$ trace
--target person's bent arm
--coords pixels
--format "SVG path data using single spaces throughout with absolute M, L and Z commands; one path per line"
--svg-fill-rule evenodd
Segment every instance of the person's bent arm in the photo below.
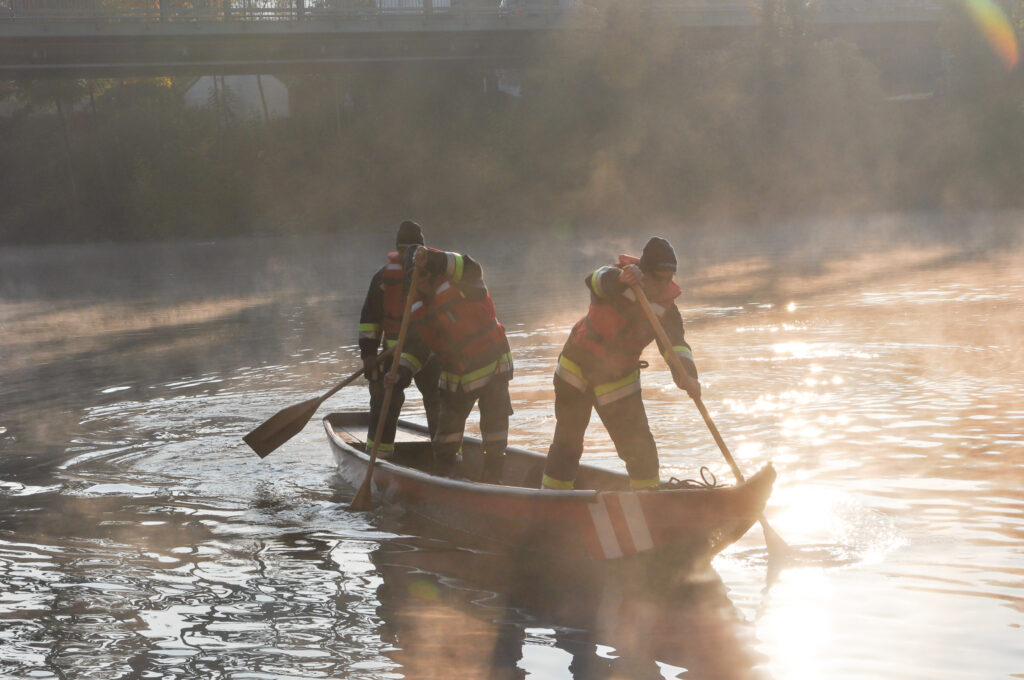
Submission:
M 381 343 L 382 335 L 383 300 L 382 277 L 382 272 L 378 271 L 372 279 L 360 314 L 358 343 L 365 373 L 367 378 L 372 379 L 376 376 L 376 356 Z
M 673 303 L 665 313 L 663 325 L 672 347 L 663 347 L 659 340 L 659 347 L 664 358 L 671 368 L 674 381 L 679 388 L 687 391 L 691 398 L 698 399 L 702 393 L 697 370 L 691 348 L 685 339 L 685 333 L 681 317 L 677 307 Z M 670 353 L 677 356 L 685 371 L 686 377 L 679 374 L 670 358 Z

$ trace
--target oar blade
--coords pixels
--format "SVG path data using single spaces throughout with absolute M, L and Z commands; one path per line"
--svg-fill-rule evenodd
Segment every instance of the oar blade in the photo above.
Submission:
M 789 555 L 791 551 L 790 547 L 786 542 L 768 523 L 762 513 L 760 520 L 770 558 L 779 559 L 784 558 Z
M 373 506 L 372 501 L 372 491 L 370 487 L 370 483 L 364 482 L 360 487 L 350 504 L 348 510 L 356 512 L 362 512 L 371 510 Z
M 302 430 L 312 417 L 323 401 L 322 398 L 314 398 L 283 409 L 242 438 L 262 459 L 275 450 Z

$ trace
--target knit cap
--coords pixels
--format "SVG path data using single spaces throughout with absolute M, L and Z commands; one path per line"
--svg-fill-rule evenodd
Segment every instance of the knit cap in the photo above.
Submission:
M 675 272 L 677 268 L 677 262 L 674 250 L 667 240 L 661 237 L 652 237 L 643 248 L 639 266 L 641 270 L 648 273 L 662 272 L 666 271 Z
M 396 237 L 396 247 L 401 248 L 413 245 L 424 245 L 424 238 L 420 225 L 413 221 L 407 220 L 400 224 Z

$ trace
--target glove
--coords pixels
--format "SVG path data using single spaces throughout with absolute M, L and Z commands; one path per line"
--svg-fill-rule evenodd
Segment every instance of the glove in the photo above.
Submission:
M 384 376 L 384 381 L 385 385 L 391 385 L 397 389 L 404 389 L 410 385 L 413 377 L 411 370 L 405 366 L 400 366 L 397 374 L 393 375 L 389 372 Z
M 701 388 L 695 366 L 686 360 L 681 360 L 687 375 L 683 376 L 674 375 L 674 381 L 679 388 L 685 390 L 692 399 L 696 400 L 700 398 L 701 394 Z
M 404 256 L 403 267 L 407 278 L 411 277 L 413 269 L 417 269 L 423 272 L 436 275 L 444 272 L 447 262 L 447 256 L 445 252 L 424 246 L 415 245 L 408 248 Z
M 701 395 L 701 386 L 698 380 L 694 378 L 695 379 L 691 379 L 689 387 L 683 387 L 687 392 L 691 399 L 696 400 L 700 399 Z
M 643 280 L 644 276 L 642 272 L 636 264 L 626 264 L 621 270 L 619 277 L 619 281 L 629 287 L 641 284 Z
M 413 256 L 413 261 L 416 267 L 420 269 L 426 269 L 427 261 L 430 251 L 425 247 L 422 248 L 417 248 Z

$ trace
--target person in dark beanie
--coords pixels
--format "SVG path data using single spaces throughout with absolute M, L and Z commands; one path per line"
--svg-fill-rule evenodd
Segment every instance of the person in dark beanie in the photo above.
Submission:
M 382 344 L 387 350 L 396 344 L 401 324 L 407 290 L 403 265 L 406 250 L 411 247 L 425 245 L 422 229 L 416 222 L 405 220 L 399 226 L 396 236 L 396 249 L 387 255 L 388 261 L 372 278 L 361 313 L 359 327 L 359 347 L 370 389 L 371 402 L 369 431 L 367 437 L 367 448 L 372 447 L 385 390 L 384 377 L 390 366 L 390 362 L 377 363 L 377 356 Z M 408 368 L 409 381 L 395 386 L 387 418 L 378 448 L 378 455 L 385 459 L 393 453 L 397 421 L 405 398 L 404 389 L 414 379 L 422 397 L 429 430 L 433 434 L 437 426 L 440 403 L 438 385 L 440 366 L 435 356 L 420 357 L 414 352 L 405 351 L 398 359 L 401 366 Z
M 691 396 L 699 396 L 700 387 L 690 347 L 685 340 L 682 319 L 674 301 L 682 292 L 673 280 L 677 265 L 675 251 L 666 239 L 654 236 L 644 247 L 640 258 L 622 254 L 615 265 L 601 267 L 586 278 L 585 282 L 591 294 L 591 303 L 587 314 L 573 328 L 559 358 L 554 377 L 556 428 L 547 458 L 542 483 L 544 489 L 573 489 L 586 429 L 595 408 L 626 465 L 632 487 L 636 489 L 655 488 L 660 484 L 658 455 L 641 396 L 640 370 L 643 366 L 639 356 L 657 336 L 630 286 L 640 285 L 667 332 L 672 347 L 658 347 L 664 357 L 670 352 L 678 354 L 692 381 L 672 373 L 678 387 L 692 390 Z

